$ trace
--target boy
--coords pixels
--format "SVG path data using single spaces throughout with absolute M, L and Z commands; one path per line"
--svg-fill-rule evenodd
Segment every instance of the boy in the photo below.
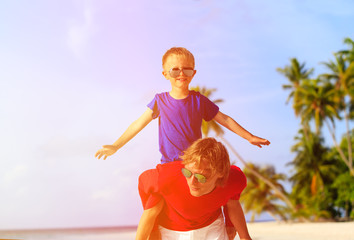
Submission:
M 225 147 L 213 138 L 204 138 L 196 141 L 187 149 L 181 157 L 183 161 L 177 161 L 165 164 L 160 164 L 154 169 L 147 170 L 139 176 L 139 193 L 143 204 L 144 210 L 138 226 L 136 237 L 137 240 L 155 239 L 192 239 L 215 240 L 227 240 L 228 236 L 226 230 L 221 211 L 221 207 L 225 204 L 231 221 L 237 230 L 240 239 L 249 240 L 251 239 L 249 235 L 243 211 L 239 202 L 240 194 L 246 186 L 246 178 L 242 171 L 236 166 L 230 166 L 229 156 Z M 154 233 L 159 235 L 150 236 L 156 222 L 158 225 L 159 232 L 155 231 Z
M 159 148 L 162 155 L 161 163 L 171 162 L 179 159 L 179 155 L 195 141 L 202 137 L 201 130 L 202 119 L 209 121 L 213 119 L 220 124 L 247 140 L 251 143 L 259 147 L 271 144 L 268 140 L 260 138 L 251 134 L 230 117 L 220 112 L 218 107 L 206 97 L 197 92 L 189 90 L 189 85 L 196 73 L 194 57 L 187 49 L 179 47 L 175 47 L 168 50 L 164 55 L 162 59 L 163 75 L 171 84 L 171 91 L 159 94 L 148 104 L 148 109 L 137 120 L 133 122 L 117 141 L 110 145 L 104 145 L 103 148 L 96 152 L 95 157 L 106 159 L 122 147 L 155 118 L 159 117 Z

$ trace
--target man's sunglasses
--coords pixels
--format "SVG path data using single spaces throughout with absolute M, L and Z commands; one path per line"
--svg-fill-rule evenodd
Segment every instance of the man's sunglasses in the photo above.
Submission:
M 169 70 L 169 75 L 174 78 L 178 77 L 180 74 L 182 70 L 184 74 L 184 75 L 188 77 L 192 77 L 194 73 L 194 69 L 190 68 L 183 68 L 181 69 L 177 68 L 173 68 Z
M 205 183 L 207 179 L 204 175 L 199 174 L 195 173 L 194 176 L 198 181 L 198 182 L 203 183 Z M 182 168 L 182 173 L 186 178 L 190 178 L 191 177 L 193 173 L 185 168 Z

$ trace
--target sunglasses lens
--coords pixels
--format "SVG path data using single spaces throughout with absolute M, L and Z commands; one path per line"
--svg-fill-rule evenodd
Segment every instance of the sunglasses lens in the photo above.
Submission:
M 171 69 L 169 72 L 170 76 L 174 78 L 176 78 L 178 75 L 179 77 L 179 75 L 181 71 L 180 69 Z
M 206 177 L 200 174 L 194 174 L 194 177 L 199 181 L 197 182 L 204 183 L 206 182 Z M 184 168 L 181 169 L 183 175 L 187 178 L 190 178 L 192 176 L 192 172 Z
M 192 69 L 183 69 L 183 73 L 188 77 L 189 77 L 193 76 L 194 70 Z
M 184 168 L 182 168 L 182 174 L 187 178 L 191 177 L 192 174 L 191 171 L 188 170 Z
M 195 174 L 194 176 L 197 178 L 198 182 L 203 183 L 207 182 L 206 181 L 206 177 L 200 174 Z
M 169 73 L 171 77 L 175 78 L 179 76 L 181 71 L 183 71 L 183 74 L 188 77 L 192 77 L 194 73 L 194 70 L 192 69 L 181 69 L 183 70 L 176 68 L 174 68 L 170 70 Z

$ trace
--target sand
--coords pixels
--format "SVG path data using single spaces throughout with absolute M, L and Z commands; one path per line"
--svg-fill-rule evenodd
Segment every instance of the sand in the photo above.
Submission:
M 354 240 L 354 222 L 341 222 L 333 223 L 335 222 L 325 223 L 287 223 L 265 222 L 260 223 L 248 223 L 249 232 L 253 240 Z
M 293 223 L 260 222 L 256 223 L 248 223 L 249 232 L 253 240 L 354 240 L 354 222 L 330 223 Z M 9 239 L 38 240 L 131 240 L 135 240 L 135 230 L 107 230 L 103 229 L 101 230 L 62 230 L 20 231 L 0 231 L 0 239 Z M 238 235 L 235 239 L 239 239 Z

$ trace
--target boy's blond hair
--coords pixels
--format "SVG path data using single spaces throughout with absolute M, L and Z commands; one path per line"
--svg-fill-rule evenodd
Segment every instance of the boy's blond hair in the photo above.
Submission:
M 200 139 L 195 141 L 188 149 L 184 151 L 182 156 L 180 156 L 184 165 L 192 163 L 198 168 L 202 165 L 207 168 L 211 168 L 212 174 L 219 174 L 222 176 L 216 183 L 216 185 L 221 186 L 225 184 L 228 178 L 230 169 L 230 163 L 229 156 L 228 152 L 223 144 L 217 141 L 213 138 L 206 138 Z
M 192 61 L 193 65 L 193 69 L 195 66 L 195 60 L 193 55 L 190 51 L 185 48 L 181 47 L 173 47 L 166 51 L 162 58 L 162 64 L 163 68 L 166 61 L 169 56 L 174 54 L 176 55 L 180 55 L 184 56 L 188 58 Z

